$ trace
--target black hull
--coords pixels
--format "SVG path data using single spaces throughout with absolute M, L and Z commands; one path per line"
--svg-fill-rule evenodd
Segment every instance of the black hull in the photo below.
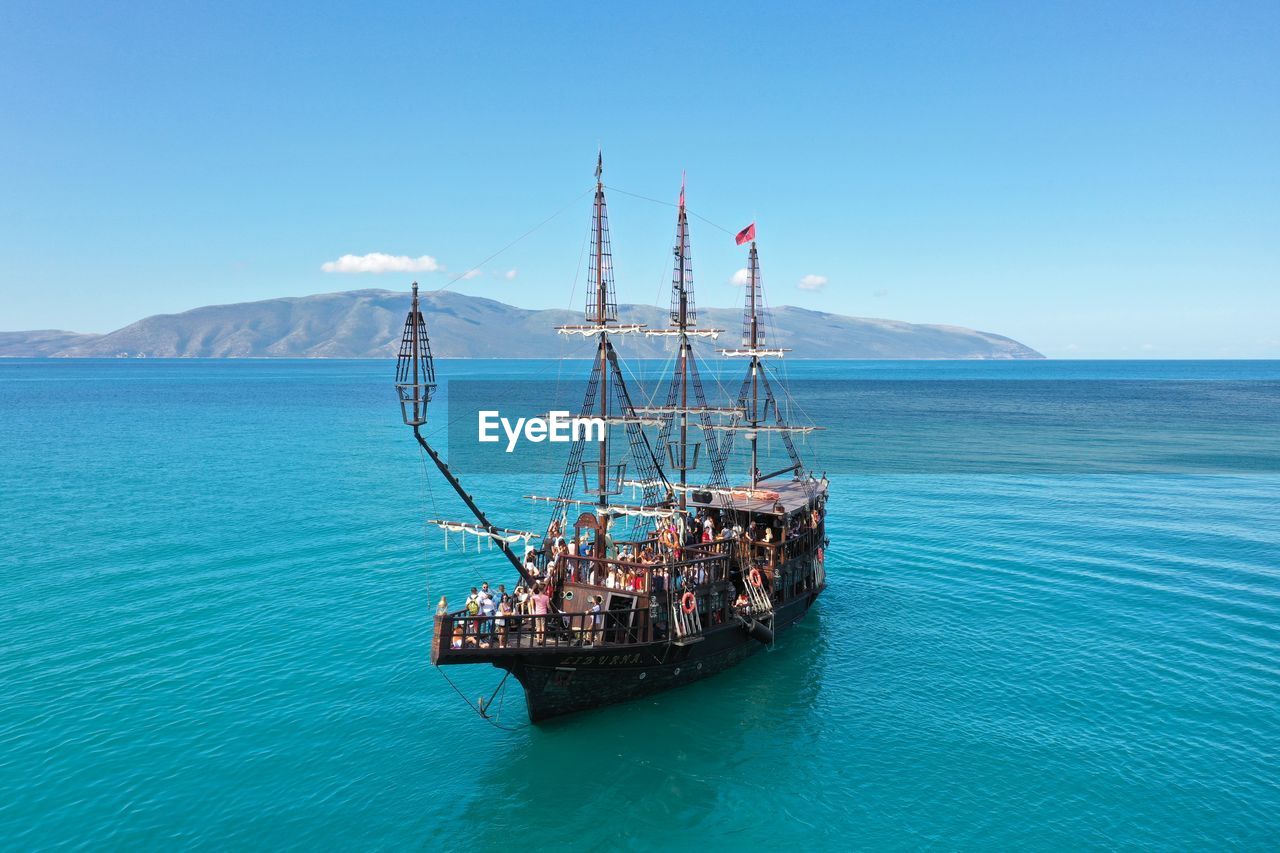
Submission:
M 700 641 L 685 646 L 660 642 L 595 649 L 588 647 L 502 657 L 493 660 L 494 665 L 510 672 L 524 687 L 530 722 L 537 723 L 553 718 L 652 695 L 718 674 L 766 647 L 749 636 L 746 629 L 735 623 L 707 630 Z M 773 617 L 773 628 L 776 634 L 801 620 L 823 589 L 815 589 L 781 605 Z

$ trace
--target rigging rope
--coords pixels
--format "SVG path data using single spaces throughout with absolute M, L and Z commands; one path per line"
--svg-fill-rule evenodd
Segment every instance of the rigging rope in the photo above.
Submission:
M 435 668 L 468 707 L 477 713 L 480 717 L 496 727 L 506 731 L 515 732 L 530 727 L 531 724 L 527 722 L 519 726 L 509 726 L 501 724 L 496 718 L 487 716 L 482 709 L 475 706 L 439 666 Z M 498 687 L 505 687 L 506 675 Z
M 446 283 L 437 292 L 445 290 L 457 282 L 466 278 L 474 271 L 482 268 L 488 263 L 514 246 L 566 211 L 589 193 L 594 191 L 594 186 L 577 196 L 554 213 L 513 240 L 503 247 L 486 258 L 478 264 L 467 268 L 464 272 L 460 273 Z
M 657 204 L 669 207 L 678 207 L 678 205 L 673 203 L 664 201 L 624 190 L 612 185 L 604 185 L 612 191 Z M 686 212 L 692 216 L 731 236 L 736 235 L 737 232 L 726 228 L 705 217 L 691 210 L 686 206 Z

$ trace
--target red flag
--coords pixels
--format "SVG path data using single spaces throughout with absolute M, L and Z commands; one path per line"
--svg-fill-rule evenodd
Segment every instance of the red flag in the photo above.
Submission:
M 735 238 L 737 246 L 746 243 L 755 240 L 756 236 L 756 227 L 754 222 L 739 232 L 738 232 Z
M 685 175 L 682 171 L 682 181 L 679 198 L 679 207 L 685 207 Z

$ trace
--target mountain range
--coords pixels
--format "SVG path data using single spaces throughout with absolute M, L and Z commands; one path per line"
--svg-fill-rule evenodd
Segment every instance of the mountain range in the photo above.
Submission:
M 177 314 L 155 315 L 102 335 L 53 330 L 0 333 L 0 357 L 253 357 L 382 358 L 396 355 L 409 299 L 404 292 L 369 289 L 198 308 Z M 766 343 L 791 349 L 790 357 L 868 359 L 1043 359 L 1040 353 L 1008 337 L 955 326 L 915 324 L 891 320 L 854 317 L 785 306 L 770 311 Z M 489 298 L 438 290 L 421 295 L 435 355 L 448 358 L 545 358 L 589 356 L 595 344 L 576 335 L 560 336 L 553 327 L 583 322 L 581 312 L 562 309 L 524 310 Z M 737 346 L 743 318 L 739 309 L 698 308 L 698 325 L 726 330 L 717 343 L 700 346 Z M 671 339 L 629 335 L 621 346 L 628 357 L 666 357 Z M 666 327 L 669 312 L 650 305 L 619 305 L 620 322 Z

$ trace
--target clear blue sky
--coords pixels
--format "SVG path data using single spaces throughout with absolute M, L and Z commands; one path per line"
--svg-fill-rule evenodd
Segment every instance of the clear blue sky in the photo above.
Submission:
M 769 301 L 857 315 L 962 325 L 1007 334 L 1056 357 L 1280 357 L 1280 6 L 1277 2 L 682 4 L 631 3 L 333 5 L 7 2 L 0 7 L 0 329 L 55 328 L 102 332 L 147 315 L 217 303 L 368 287 L 440 286 L 450 273 L 326 274 L 320 266 L 345 254 L 431 255 L 452 273 L 466 270 L 591 187 L 596 144 L 604 145 L 607 184 L 671 202 L 687 169 L 690 209 L 729 229 L 757 220 Z M 454 287 L 529 307 L 580 305 L 582 283 L 570 298 L 589 217 L 589 198 Z M 664 303 L 674 218 L 671 209 L 614 193 L 610 198 L 620 300 Z M 700 304 L 737 305 L 742 292 L 728 282 L 744 257 L 724 233 L 694 219 L 694 266 Z M 800 288 L 805 275 L 826 278 L 821 288 Z

